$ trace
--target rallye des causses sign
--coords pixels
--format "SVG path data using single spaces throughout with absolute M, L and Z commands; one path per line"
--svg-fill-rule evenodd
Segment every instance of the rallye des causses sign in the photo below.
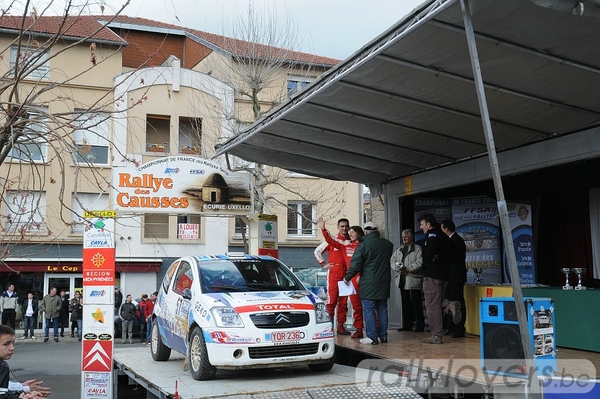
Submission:
M 242 172 L 232 172 L 210 161 L 197 157 L 180 155 L 157 159 L 139 166 L 130 165 L 122 168 L 113 168 L 113 182 L 115 203 L 113 209 L 129 212 L 157 213 L 230 214 L 247 214 L 252 212 L 252 191 L 250 175 Z

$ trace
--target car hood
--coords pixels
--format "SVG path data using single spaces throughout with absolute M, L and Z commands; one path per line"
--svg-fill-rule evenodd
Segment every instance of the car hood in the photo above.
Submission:
M 234 292 L 205 294 L 217 302 L 221 302 L 225 305 L 234 308 L 238 313 L 278 311 L 295 311 L 310 310 L 314 309 L 314 304 L 322 301 L 310 291 L 302 290 L 304 291 L 282 291 L 248 292 L 238 293 Z

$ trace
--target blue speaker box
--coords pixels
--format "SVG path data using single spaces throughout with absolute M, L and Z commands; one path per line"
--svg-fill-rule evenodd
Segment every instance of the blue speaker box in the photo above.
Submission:
M 513 297 L 488 297 L 480 299 L 480 344 L 482 367 L 484 373 L 527 378 L 530 374 L 527 369 L 517 316 L 515 301 Z M 553 313 L 554 309 L 553 300 L 549 298 L 524 298 L 527 317 L 527 333 L 530 337 L 536 372 L 539 376 L 549 377 L 555 374 L 556 367 L 556 350 Z

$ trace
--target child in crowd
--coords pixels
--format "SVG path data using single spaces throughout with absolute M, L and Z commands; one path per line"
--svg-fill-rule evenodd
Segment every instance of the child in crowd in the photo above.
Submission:
M 48 397 L 50 394 L 50 388 L 41 386 L 42 381 L 32 380 L 25 381 L 24 383 L 13 382 L 9 381 L 10 374 L 10 370 L 6 360 L 10 359 L 14 351 L 15 331 L 10 326 L 0 325 L 0 399 L 34 399 Z

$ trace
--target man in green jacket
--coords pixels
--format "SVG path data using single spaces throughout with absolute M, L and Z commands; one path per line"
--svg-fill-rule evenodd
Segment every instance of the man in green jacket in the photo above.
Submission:
M 350 266 L 343 281 L 348 285 L 355 275 L 360 274 L 359 285 L 359 294 L 363 309 L 364 323 L 366 330 L 366 337 L 361 339 L 359 343 L 375 345 L 382 343 L 387 343 L 387 334 L 388 320 L 387 301 L 390 296 L 391 274 L 389 266 L 393 250 L 393 244 L 388 240 L 381 237 L 376 224 L 372 222 L 367 222 L 364 227 L 365 235 L 356 249 L 350 262 Z
M 61 307 L 62 307 L 62 303 L 60 297 L 56 295 L 57 291 L 56 287 L 52 287 L 50 293 L 44 297 L 40 309 L 41 312 L 45 312 L 45 320 L 46 318 L 45 329 L 44 342 L 47 342 L 49 339 L 49 332 L 50 322 L 53 325 L 54 341 L 58 343 L 58 325 Z

